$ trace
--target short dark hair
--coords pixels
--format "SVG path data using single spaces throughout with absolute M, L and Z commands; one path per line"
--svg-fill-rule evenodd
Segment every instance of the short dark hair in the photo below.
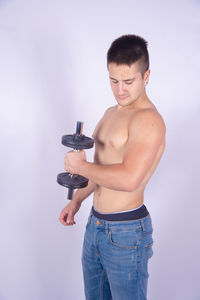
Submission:
M 140 65 L 142 76 L 144 76 L 144 74 L 149 68 L 149 56 L 147 48 L 148 44 L 146 40 L 145 41 L 142 37 L 135 35 L 130 34 L 128 35 L 124 35 L 114 40 L 111 45 L 107 53 L 107 68 L 109 64 L 113 62 L 119 65 L 124 64 L 131 66 L 133 63 L 138 62 Z

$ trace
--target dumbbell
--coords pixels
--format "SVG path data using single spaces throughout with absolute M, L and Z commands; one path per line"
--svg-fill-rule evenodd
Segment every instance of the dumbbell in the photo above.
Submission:
M 62 140 L 61 142 L 63 145 L 74 149 L 74 152 L 77 152 L 83 149 L 88 149 L 92 148 L 94 144 L 94 140 L 82 134 L 83 124 L 82 122 L 78 121 L 77 124 L 76 129 L 76 133 L 72 135 L 66 135 L 62 136 Z M 86 187 L 88 184 L 88 179 L 84 177 L 77 174 L 73 174 L 66 172 L 64 172 L 57 175 L 57 182 L 61 185 L 68 188 L 68 194 L 67 199 L 71 201 L 73 197 L 73 193 L 74 189 L 78 189 Z

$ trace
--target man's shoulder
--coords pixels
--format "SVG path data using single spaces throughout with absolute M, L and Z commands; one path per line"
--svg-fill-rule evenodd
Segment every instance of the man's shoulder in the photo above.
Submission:
M 165 136 L 166 128 L 163 118 L 156 108 L 145 108 L 143 109 L 137 110 L 131 118 L 130 127 L 129 129 L 132 133 L 141 135 L 142 132 L 146 135 L 151 135 L 153 134 Z
M 112 112 L 116 109 L 116 105 L 112 106 L 106 109 L 104 113 L 105 116 L 106 114 Z
M 146 108 L 143 108 L 138 110 L 134 112 L 131 119 L 131 123 L 136 124 L 136 123 L 140 123 L 147 124 L 151 122 L 160 124 L 161 125 L 165 127 L 165 123 L 163 118 L 162 116 L 155 107 L 150 107 Z

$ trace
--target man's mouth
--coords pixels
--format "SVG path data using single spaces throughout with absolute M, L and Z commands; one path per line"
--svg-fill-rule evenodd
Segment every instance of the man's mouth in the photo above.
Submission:
M 129 96 L 127 95 L 118 95 L 118 99 L 123 100 L 127 98 Z

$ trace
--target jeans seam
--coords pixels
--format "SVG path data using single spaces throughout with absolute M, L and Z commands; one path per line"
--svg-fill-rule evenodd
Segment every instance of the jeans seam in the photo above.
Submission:
M 100 300 L 104 300 L 104 292 L 103 294 L 104 289 L 103 291 L 104 285 L 105 272 L 103 269 L 102 273 L 101 284 L 101 291 Z

